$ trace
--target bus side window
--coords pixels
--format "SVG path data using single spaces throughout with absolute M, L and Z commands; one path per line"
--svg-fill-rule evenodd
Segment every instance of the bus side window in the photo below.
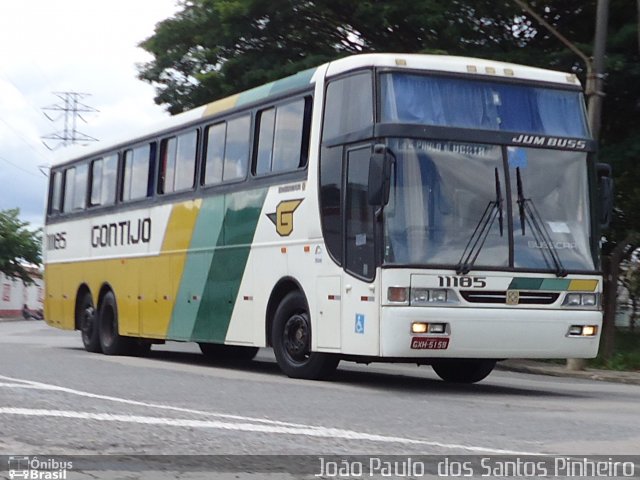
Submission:
M 50 215 L 59 213 L 61 208 L 62 183 L 63 173 L 60 171 L 56 171 L 52 173 L 51 186 L 51 191 L 50 202 L 48 211 Z
M 103 164 L 103 158 L 92 160 L 90 170 L 91 183 L 90 200 L 90 206 L 94 206 L 101 205 L 102 193 Z
M 216 184 L 222 182 L 222 174 L 225 148 L 226 128 L 226 122 L 215 124 L 206 128 L 205 133 L 205 150 L 204 177 L 203 181 L 205 185 Z
M 160 146 L 160 153 L 158 185 L 158 193 L 162 194 L 166 193 L 170 193 L 174 191 L 174 186 L 176 167 L 176 154 L 177 142 L 176 137 L 162 139 Z
M 258 175 L 273 172 L 291 171 L 305 166 L 307 161 L 311 110 L 311 97 L 303 99 L 298 99 L 279 106 L 261 111 L 258 115 L 258 142 L 255 161 L 254 174 Z
M 117 166 L 118 158 L 118 154 L 111 154 L 111 155 L 93 160 L 90 165 L 90 206 L 111 205 L 115 203 L 116 191 Z
M 333 81 L 327 86 L 323 130 L 323 141 L 350 133 L 359 131 L 373 124 L 373 89 L 371 72 L 367 71 Z
M 112 205 L 115 203 L 117 186 L 118 160 L 118 154 L 115 153 L 103 158 L 102 176 L 101 195 L 101 205 Z
M 73 202 L 73 210 L 83 210 L 86 206 L 86 201 L 88 186 L 88 163 L 77 165 L 76 169 Z
M 190 132 L 162 140 L 160 148 L 160 171 L 158 181 L 158 193 L 162 194 L 187 190 L 193 188 L 195 184 L 195 171 L 198 135 L 198 132 L 195 130 Z
M 64 173 L 64 183 L 62 197 L 63 195 L 62 206 L 62 211 L 65 213 L 72 211 L 74 194 L 75 180 L 75 167 L 71 167 L 66 169 Z
M 144 198 L 152 195 L 153 167 L 153 161 L 155 157 L 155 142 L 126 150 L 124 154 L 124 164 L 122 186 L 122 201 L 131 201 Z
M 246 177 L 248 167 L 250 131 L 251 119 L 250 115 L 246 115 L 227 121 L 227 127 L 222 178 L 224 182 L 231 180 L 242 179 Z

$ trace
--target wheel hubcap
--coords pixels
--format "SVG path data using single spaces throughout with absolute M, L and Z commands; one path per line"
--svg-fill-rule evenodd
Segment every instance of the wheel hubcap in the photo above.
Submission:
M 310 334 L 308 319 L 306 314 L 295 314 L 289 318 L 285 325 L 283 336 L 285 350 L 292 361 L 300 363 L 305 362 L 308 358 L 309 352 Z

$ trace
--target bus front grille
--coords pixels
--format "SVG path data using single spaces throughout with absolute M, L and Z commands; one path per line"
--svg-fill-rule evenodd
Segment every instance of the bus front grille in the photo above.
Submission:
M 507 304 L 507 291 L 489 291 L 467 290 L 462 290 L 460 293 L 464 300 L 470 303 L 501 304 Z M 519 291 L 517 304 L 526 304 L 547 305 L 555 303 L 559 297 L 559 293 L 555 292 L 525 291 Z

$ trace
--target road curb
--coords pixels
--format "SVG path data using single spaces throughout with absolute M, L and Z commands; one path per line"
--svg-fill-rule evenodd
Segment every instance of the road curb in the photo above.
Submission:
M 617 371 L 613 371 L 597 369 L 588 369 L 581 371 L 568 370 L 565 366 L 527 360 L 506 360 L 497 364 L 495 368 L 505 371 L 562 377 L 611 382 L 636 385 L 640 385 L 640 372 Z

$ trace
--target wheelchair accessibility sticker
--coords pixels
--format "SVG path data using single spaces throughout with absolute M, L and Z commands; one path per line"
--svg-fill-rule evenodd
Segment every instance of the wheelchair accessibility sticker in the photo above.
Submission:
M 355 319 L 355 333 L 360 334 L 364 334 L 365 326 L 365 318 L 364 314 L 356 314 Z

